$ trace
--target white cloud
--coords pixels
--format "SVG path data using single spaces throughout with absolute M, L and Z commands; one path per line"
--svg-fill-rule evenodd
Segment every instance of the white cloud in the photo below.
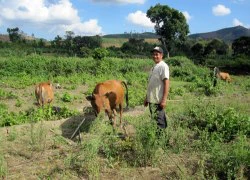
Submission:
M 78 11 L 74 8 L 69 0 L 52 0 L 54 1 L 48 0 L 17 0 L 19 1 L 13 0 L 0 0 L 0 22 L 7 25 L 12 26 L 17 26 L 21 24 L 26 27 L 29 26 L 33 28 L 36 27 L 39 29 L 46 31 L 55 32 L 55 33 L 60 32 L 64 34 L 63 30 L 70 30 L 75 32 L 75 34 L 84 35 L 94 35 L 102 33 L 102 28 L 98 24 L 98 20 L 94 19 L 84 22 L 83 23 L 78 15 Z
M 232 0 L 232 2 L 237 4 L 241 4 L 245 2 L 245 0 Z
M 242 22 L 236 18 L 234 18 L 233 21 L 233 26 L 242 26 L 248 28 L 250 28 L 250 24 L 246 24 Z
M 219 4 L 218 5 L 213 7 L 212 10 L 213 14 L 216 16 L 223 16 L 227 15 L 231 13 L 231 10 L 223 5 Z
M 95 19 L 89 19 L 91 20 L 81 23 L 82 22 L 76 23 L 75 23 L 68 25 L 58 25 L 51 29 L 51 32 L 56 32 L 58 34 L 63 34 L 67 31 L 72 31 L 76 34 L 81 35 L 92 35 L 101 34 L 99 33 L 103 30 L 102 29 L 99 25 L 98 27 L 98 21 Z
M 185 12 L 182 12 L 185 17 L 187 22 L 189 22 L 192 17 L 187 11 L 183 11 Z
M 155 24 L 151 22 L 149 18 L 146 15 L 146 13 L 144 13 L 141 11 L 137 11 L 133 13 L 130 13 L 126 18 L 130 23 L 144 27 L 149 28 L 153 28 Z
M 125 4 L 144 4 L 146 0 L 92 0 L 93 2 L 100 3 L 110 3 Z
M 233 21 L 233 25 L 236 26 L 243 26 L 243 23 L 236 18 L 234 18 Z

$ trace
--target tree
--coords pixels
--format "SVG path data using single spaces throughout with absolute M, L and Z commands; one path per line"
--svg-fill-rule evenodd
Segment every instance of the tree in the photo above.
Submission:
M 97 60 L 102 60 L 109 54 L 108 50 L 107 50 L 104 48 L 95 48 L 93 53 L 92 57 Z
M 45 47 L 45 43 L 46 44 L 44 39 L 40 38 L 38 42 L 38 47 L 42 47 L 40 48 Z
M 218 55 L 226 55 L 229 49 L 229 46 L 224 42 L 218 39 L 213 39 L 212 41 L 208 43 L 206 47 L 205 46 L 204 55 L 206 56 L 210 55 L 214 53 Z
M 192 53 L 192 57 L 196 60 L 198 64 L 202 64 L 203 56 L 204 52 L 204 48 L 203 44 L 202 44 L 198 42 L 199 43 L 194 44 L 191 48 Z
M 77 36 L 73 38 L 73 48 L 74 54 L 75 52 L 78 56 L 82 56 L 81 52 L 81 48 L 83 47 L 86 47 L 90 49 L 94 49 L 100 47 L 101 47 L 101 45 L 102 41 L 100 36 Z
M 150 8 L 147 12 L 147 16 L 154 24 L 155 22 L 155 27 L 156 33 L 160 36 L 162 37 L 158 38 L 165 47 L 167 51 L 167 57 L 169 57 L 169 51 L 170 53 L 172 47 L 177 44 L 179 43 L 183 43 L 186 39 L 186 37 L 189 32 L 189 26 L 188 26 L 184 15 L 180 12 L 179 11 L 169 7 L 170 6 L 157 4 L 156 6 Z
M 62 44 L 62 36 L 61 38 L 58 34 L 54 39 L 53 42 L 55 43 L 56 47 L 56 48 L 60 48 Z
M 153 49 L 154 45 L 150 44 L 143 39 L 135 38 L 129 38 L 129 40 L 128 41 L 123 43 L 122 47 L 120 48 L 122 52 L 128 54 L 128 55 L 132 55 L 136 54 L 136 56 L 139 55 L 139 56 L 144 55 L 149 55 L 150 51 Z
M 66 33 L 65 38 L 66 38 L 64 42 L 64 48 L 67 49 L 68 52 L 71 56 L 73 53 L 73 42 L 74 32 L 72 31 L 66 31 Z
M 241 37 L 237 39 L 236 38 L 232 44 L 232 48 L 234 56 L 235 55 L 242 54 L 246 54 L 244 55 L 250 56 L 250 37 L 242 36 L 244 37 Z
M 17 42 L 21 40 L 21 35 L 18 27 L 14 28 L 10 29 L 12 28 L 7 28 L 7 31 L 9 35 L 10 41 L 15 42 Z

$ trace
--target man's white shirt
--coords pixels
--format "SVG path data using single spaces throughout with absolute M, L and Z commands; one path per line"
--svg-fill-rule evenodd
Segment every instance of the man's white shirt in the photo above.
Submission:
M 163 80 L 165 79 L 169 79 L 169 68 L 167 64 L 162 60 L 153 67 L 149 76 L 149 80 L 147 90 L 147 101 L 151 103 L 158 104 L 160 104 L 161 100 L 162 100 L 164 88 L 164 84 Z

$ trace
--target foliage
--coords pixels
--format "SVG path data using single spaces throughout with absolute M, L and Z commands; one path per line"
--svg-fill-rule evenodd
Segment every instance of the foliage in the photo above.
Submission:
M 165 5 L 158 4 L 153 7 L 149 8 L 147 12 L 147 16 L 152 22 L 156 24 L 155 28 L 157 35 L 161 36 L 161 40 L 162 44 L 165 44 L 168 52 L 170 51 L 173 46 L 173 45 L 181 43 L 185 41 L 186 37 L 189 32 L 189 28 L 187 24 L 186 20 L 183 14 L 177 10 L 166 5 Z
M 234 55 L 245 54 L 243 55 L 250 56 L 250 37 L 242 36 L 244 37 L 240 37 L 240 38 L 234 40 L 232 44 L 232 48 Z
M 90 57 L 92 54 L 92 50 L 87 47 L 81 47 L 80 50 L 81 56 L 84 57 Z
M 221 179 L 240 179 L 244 177 L 244 171 L 249 171 L 250 159 L 250 147 L 248 142 L 246 136 L 240 134 L 232 145 L 223 145 L 219 144 L 219 143 L 214 146 L 211 151 L 210 165 L 208 164 L 210 175 L 213 175 Z
M 193 106 L 189 107 L 188 113 L 189 119 L 188 123 L 190 128 L 195 129 L 199 131 L 206 131 L 210 134 L 209 135 L 211 138 L 215 136 L 223 141 L 227 142 L 233 140 L 237 135 L 241 134 L 249 136 L 250 134 L 250 122 L 248 117 L 244 115 L 237 113 L 235 109 L 231 108 L 223 109 L 214 105 L 206 104 L 196 104 Z
M 92 37 L 88 36 L 78 36 L 74 37 L 72 41 L 73 47 L 73 49 L 74 53 L 81 57 L 83 56 L 82 51 L 81 53 L 81 48 L 84 47 L 91 49 L 93 49 L 101 47 L 102 40 L 100 36 L 96 36 Z
M 249 139 L 250 133 L 249 117 L 239 111 L 239 105 L 250 86 L 249 77 L 235 77 L 233 84 L 219 83 L 217 87 L 213 87 L 211 76 L 212 71 L 205 67 L 197 66 L 188 58 L 181 56 L 177 56 L 165 60 L 170 67 L 171 77 L 170 97 L 175 101 L 169 101 L 167 106 L 168 120 L 168 128 L 158 132 L 155 122 L 151 120 L 148 109 L 142 109 L 142 115 L 128 113 L 123 116 L 124 127 L 129 131 L 126 135 L 124 129 L 113 128 L 103 114 L 98 115 L 97 119 L 88 121 L 88 126 L 82 126 L 81 133 L 84 140 L 81 144 L 70 142 L 63 136 L 49 132 L 42 124 L 36 128 L 37 122 L 45 120 L 55 120 L 65 118 L 75 119 L 79 113 L 66 107 L 49 107 L 30 109 L 26 111 L 15 113 L 10 110 L 6 104 L 0 103 L 0 126 L 7 126 L 25 123 L 31 123 L 27 149 L 34 151 L 43 151 L 48 150 L 56 156 L 50 156 L 49 163 L 55 161 L 57 166 L 50 171 L 42 171 L 47 178 L 53 177 L 51 171 L 58 171 L 67 174 L 73 173 L 75 178 L 82 178 L 88 176 L 89 179 L 101 179 L 104 172 L 111 171 L 117 173 L 117 177 L 128 178 L 124 171 L 140 171 L 143 166 L 145 170 L 153 168 L 160 169 L 159 175 L 164 178 L 168 176 L 174 179 L 180 179 L 186 177 L 201 179 L 245 179 L 249 178 Z M 98 62 L 100 66 L 96 67 L 96 62 L 91 58 L 75 58 L 34 55 L 0 57 L 0 73 L 4 76 L 0 76 L 0 100 L 6 101 L 10 98 L 15 98 L 17 105 L 20 98 L 21 108 L 25 105 L 23 99 L 9 89 L 24 89 L 39 81 L 50 79 L 63 85 L 63 89 L 69 93 L 60 93 L 58 97 L 70 102 L 69 106 L 76 100 L 73 93 L 79 85 L 86 85 L 89 89 L 79 93 L 86 95 L 92 91 L 96 83 L 113 78 L 127 81 L 129 92 L 129 103 L 131 107 L 141 106 L 145 97 L 148 73 L 153 65 L 153 61 L 149 59 L 135 59 L 105 58 Z M 19 140 L 19 134 L 24 140 L 23 133 L 10 131 L 7 140 L 9 144 L 6 148 L 13 146 L 9 143 L 26 142 Z M 0 178 L 5 178 L 7 171 L 6 161 L 2 157 L 0 148 Z M 204 101 L 200 100 L 206 95 L 217 95 L 217 93 L 224 93 L 225 89 L 232 92 L 231 96 L 221 98 L 205 97 Z M 69 127 L 73 132 L 76 124 L 70 123 Z M 239 101 L 233 101 L 235 96 L 241 97 Z M 46 138 L 52 134 L 57 138 Z M 243 111 L 248 113 L 247 104 Z M 246 59 L 238 57 L 239 62 Z M 238 104 L 233 109 L 232 103 Z M 226 100 L 230 101 L 230 105 L 226 104 Z M 3 138 L 0 135 L 0 143 Z M 241 92 L 235 91 L 239 88 Z M 55 129 L 48 127 L 51 131 Z
M 9 35 L 10 41 L 15 42 L 17 42 L 21 40 L 21 35 L 18 27 L 14 28 L 7 28 L 7 31 Z
M 217 39 L 213 39 L 212 41 L 207 44 L 204 51 L 204 55 L 207 56 L 214 52 L 215 53 L 219 55 L 224 55 L 228 53 L 229 47 L 226 43 L 221 41 Z
M 62 99 L 63 102 L 71 102 L 73 99 L 71 95 L 67 92 L 63 94 Z
M 95 48 L 93 54 L 93 56 L 92 57 L 97 60 L 102 60 L 109 54 L 108 50 L 107 50 L 103 48 Z
M 79 113 L 74 110 L 70 110 L 70 109 L 66 107 L 59 108 L 54 108 L 47 106 L 43 108 L 36 109 L 30 109 L 26 111 L 17 113 L 12 112 L 8 112 L 8 110 L 6 106 L 1 105 L 0 108 L 0 127 L 17 125 L 29 122 L 37 122 L 45 119 L 46 120 L 53 120 L 70 117 L 78 114 Z
M 177 56 L 175 57 L 171 58 L 165 62 L 170 65 L 171 72 L 170 70 L 171 75 L 169 76 L 173 77 L 177 77 L 182 80 L 190 82 L 194 82 L 198 80 L 196 79 L 202 79 L 202 81 L 205 76 L 209 76 L 210 74 L 209 69 L 197 66 L 189 59 L 185 57 L 179 56 Z
M 192 53 L 194 58 L 197 59 L 202 59 L 204 52 L 204 48 L 203 44 L 202 44 L 198 42 L 199 43 L 194 44 L 191 48 Z M 201 62 L 198 63 L 201 64 Z
M 149 119 L 152 121 L 145 121 L 140 123 L 136 130 L 135 142 L 134 143 L 135 153 L 137 157 L 136 162 L 135 160 L 136 165 L 143 166 L 151 165 L 153 163 L 153 159 L 156 154 L 155 155 L 157 148 L 158 150 L 157 139 L 159 134 L 157 134 L 160 129 L 157 129 L 157 127 L 156 123 L 153 120 Z
M 0 89 L 0 99 L 10 99 L 17 98 L 17 96 L 11 91 L 7 92 L 2 89 Z
M 1 179 L 5 179 L 7 176 L 7 164 L 5 160 L 4 156 L 0 151 L 0 177 Z
M 124 43 L 123 44 L 121 48 L 121 51 L 132 56 L 137 55 L 151 56 L 150 55 L 150 53 L 154 46 L 155 46 L 154 44 L 150 44 L 146 42 L 145 41 L 144 39 L 134 38 L 129 38 L 129 41 Z

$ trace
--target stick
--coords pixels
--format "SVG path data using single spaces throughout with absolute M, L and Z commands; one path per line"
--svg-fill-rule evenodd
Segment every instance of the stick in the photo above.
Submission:
M 76 136 L 75 135 L 79 129 L 81 125 L 82 125 L 85 120 L 85 117 L 78 126 L 72 135 L 70 139 L 72 139 Z

